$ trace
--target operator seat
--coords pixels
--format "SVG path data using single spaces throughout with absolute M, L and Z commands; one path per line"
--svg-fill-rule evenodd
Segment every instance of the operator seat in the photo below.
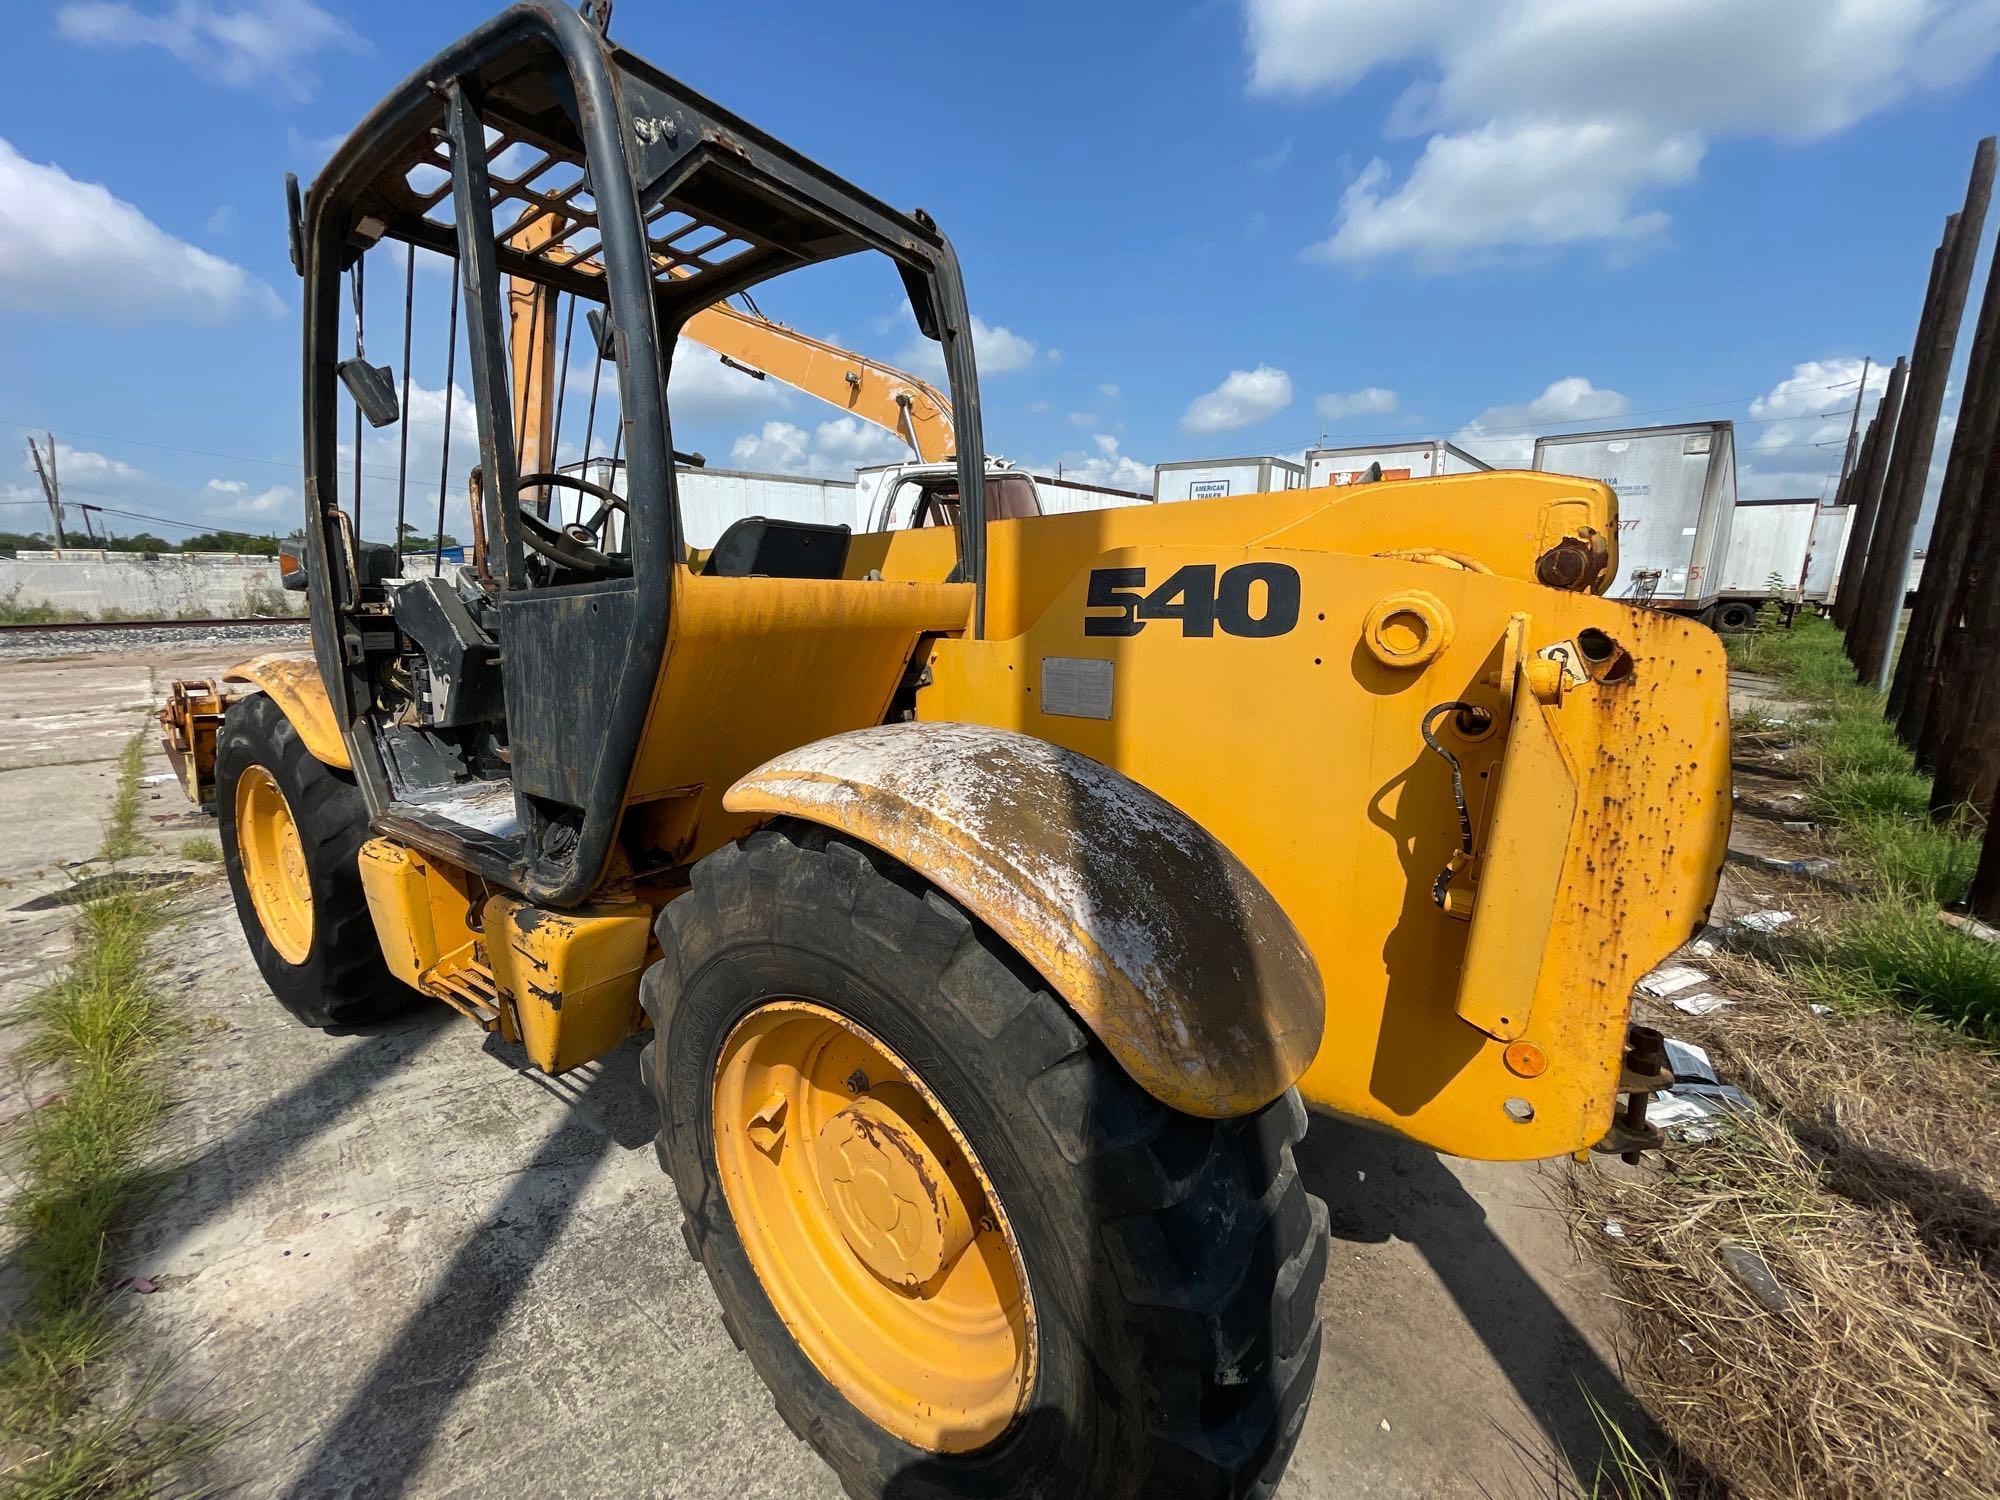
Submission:
M 841 579 L 851 535 L 849 526 L 750 516 L 732 522 L 718 540 L 702 566 L 703 577 L 768 577 L 821 580 Z

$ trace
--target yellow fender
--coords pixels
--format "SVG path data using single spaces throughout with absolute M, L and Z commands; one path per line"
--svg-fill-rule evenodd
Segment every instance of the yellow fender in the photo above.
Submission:
M 1325 1018 L 1319 969 L 1291 920 L 1253 873 L 1189 817 L 1116 770 L 1032 736 L 965 723 L 900 723 L 823 739 L 778 756 L 735 783 L 724 799 L 731 812 L 803 818 L 879 848 L 952 896 L 1031 964 L 1142 1087 L 1173 1109 L 1217 1119 L 1246 1114 L 1268 1103 L 1296 1081 L 1318 1051 Z
M 352 769 L 349 755 L 314 657 L 308 654 L 270 653 L 238 665 L 224 675 L 224 682 L 247 684 L 266 693 L 283 712 L 315 758 L 340 770 Z

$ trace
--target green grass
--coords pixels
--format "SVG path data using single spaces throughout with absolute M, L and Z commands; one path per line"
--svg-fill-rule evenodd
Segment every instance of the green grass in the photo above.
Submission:
M 222 849 L 217 839 L 210 835 L 189 835 L 181 840 L 179 847 L 180 857 L 185 860 L 204 863 L 219 863 L 222 859 Z
M 1817 775 L 1806 794 L 1805 809 L 1814 817 L 1830 823 L 1858 822 L 1874 819 L 1912 819 L 1929 817 L 1930 779 L 1906 769 L 1870 771 L 1846 770 Z
M 1980 841 L 1967 824 L 1938 824 L 1921 813 L 1859 813 L 1839 821 L 1830 834 L 1839 851 L 1867 870 L 1873 880 L 1894 897 L 1944 906 L 1964 898 L 1978 864 Z
M 127 741 L 121 752 L 118 781 L 103 843 L 100 849 L 100 858 L 116 861 L 141 852 L 144 846 L 136 831 L 140 796 L 139 780 L 143 772 L 145 752 L 152 731 L 146 729 L 137 732 Z
M 1900 1005 L 1986 1043 L 2000 1043 L 2000 947 L 1973 939 L 1940 921 L 1932 904 L 1888 899 L 1858 905 L 1842 914 L 1825 933 L 1808 940 L 1786 966 L 1810 996 L 1843 1011 Z
M 1873 896 L 1841 914 L 1818 936 L 1778 944 L 1783 961 L 1815 997 L 1838 1007 L 1903 1006 L 1989 1042 L 2000 1041 L 2000 947 L 1984 944 L 1936 920 L 1936 907 L 1963 899 L 1977 864 L 1983 828 L 1969 808 L 1946 820 L 1931 815 L 1932 779 L 1921 773 L 1884 715 L 1882 695 L 1855 680 L 1836 627 L 1814 616 L 1802 614 L 1790 629 L 1762 628 L 1728 642 L 1733 667 L 1775 674 L 1805 706 L 1795 731 L 1806 753 L 1806 808 Z
M 141 1497 L 158 1493 L 222 1435 L 214 1425 L 160 1409 L 160 1376 L 147 1377 L 124 1401 L 101 1401 L 99 1368 L 124 1342 L 110 1280 L 118 1239 L 135 1203 L 161 1185 L 168 1173 L 148 1159 L 158 1121 L 167 1101 L 159 1057 L 175 1026 L 165 1002 L 148 981 L 147 941 L 166 920 L 159 898 L 135 887 L 115 888 L 80 908 L 76 954 L 55 981 L 29 1000 L 16 1020 L 29 1032 L 19 1054 L 46 1093 L 5 1142 L 18 1190 L 6 1213 L 27 1298 L 0 1346 L 0 1477 L 8 1495 L 42 1497 Z M 126 746 L 105 844 L 107 854 L 139 847 L 134 831 L 144 734 Z

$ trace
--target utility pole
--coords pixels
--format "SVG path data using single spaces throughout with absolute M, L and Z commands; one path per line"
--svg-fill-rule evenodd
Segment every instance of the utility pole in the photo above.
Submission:
M 1901 654 L 1896 663 L 1888 708 L 1901 737 L 1923 766 L 1930 766 L 1934 741 L 1932 715 L 1938 693 L 1952 690 L 1939 671 L 1942 646 L 1975 529 L 1981 521 L 1980 506 L 1990 451 L 2000 419 L 2000 261 L 1991 268 L 1974 326 L 1959 416 L 1950 446 L 1920 586 Z
M 32 435 L 27 440 L 34 466 L 49 506 L 55 543 L 59 550 L 67 546 L 56 469 L 56 460 L 54 440 L 51 433 L 48 437 L 49 450 L 46 462 Z
M 1996 157 L 1996 139 L 1987 137 L 1978 146 L 1962 211 L 1949 216 L 1940 246 L 1938 272 L 1913 352 L 1905 403 L 1849 644 L 1860 681 L 1886 690 L 1901 620 L 1913 541 L 1929 472 L 1943 398 L 1993 186 Z
M 1850 429 L 1844 451 L 1840 477 L 1841 483 L 1845 485 L 1855 463 L 1859 430 L 1859 417 L 1872 363 L 1872 356 L 1864 356 L 1864 363 L 1850 420 Z
M 1834 597 L 1834 620 L 1844 631 L 1851 628 L 1862 586 L 1907 376 L 1907 360 L 1900 356 L 1891 370 L 1887 386 L 1862 445 L 1858 466 L 1849 483 L 1851 508 L 1846 551 Z

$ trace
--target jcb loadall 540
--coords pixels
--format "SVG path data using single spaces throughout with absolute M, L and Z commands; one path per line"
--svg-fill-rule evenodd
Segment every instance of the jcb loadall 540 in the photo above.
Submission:
M 456 1007 L 559 1074 L 638 1034 L 688 1244 L 783 1415 L 859 1494 L 1226 1495 L 1274 1485 L 1300 1428 L 1317 1361 L 1328 1222 L 1292 1157 L 1310 1105 L 1364 1119 L 1446 1152 L 1503 1160 L 1645 1145 L 1644 1096 L 1664 1075 L 1627 1052 L 1630 985 L 1702 920 L 1720 868 L 1728 813 L 1724 659 L 1710 631 L 1598 597 L 1614 569 L 1615 497 L 1597 482 L 1519 472 L 1283 493 L 1017 520 L 990 519 L 967 301 L 950 245 L 927 214 L 895 211 L 630 54 L 554 0 L 522 0 L 414 74 L 339 148 L 294 215 L 305 308 L 306 551 L 314 656 L 248 662 L 214 690 L 182 685 L 164 718 L 190 790 L 216 802 L 231 885 L 253 952 L 278 999 L 310 1025 L 361 1022 L 425 994 Z M 689 318 L 785 271 L 849 255 L 886 258 L 945 363 L 959 475 L 955 524 L 873 535 L 747 516 L 704 555 L 682 543 L 667 375 Z M 394 376 L 346 351 L 349 284 L 373 249 L 398 272 L 411 245 L 455 258 L 479 440 L 474 557 L 446 570 L 363 543 L 338 446 L 368 420 L 400 421 Z M 628 493 L 521 467 L 528 404 L 510 391 L 509 282 L 603 314 Z

